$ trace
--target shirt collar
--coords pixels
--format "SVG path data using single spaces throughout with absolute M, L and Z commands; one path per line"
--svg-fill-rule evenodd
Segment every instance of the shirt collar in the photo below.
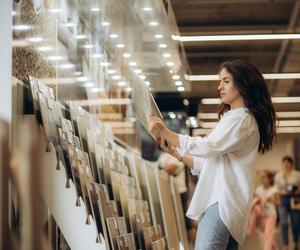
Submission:
M 239 108 L 227 111 L 224 115 L 231 114 L 237 114 L 247 112 L 249 111 L 247 107 L 242 107 L 240 108 Z

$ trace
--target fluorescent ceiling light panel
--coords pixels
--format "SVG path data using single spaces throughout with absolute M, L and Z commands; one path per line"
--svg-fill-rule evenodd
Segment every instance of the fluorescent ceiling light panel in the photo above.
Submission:
M 300 79 L 300 73 L 265 73 L 267 74 L 263 74 L 264 78 L 268 80 L 273 79 Z M 185 75 L 185 78 L 190 81 L 218 81 L 219 79 L 219 75 L 215 74 L 213 75 Z
M 275 103 L 300 103 L 300 97 L 272 97 L 272 102 Z M 221 102 L 222 101 L 218 98 L 203 98 L 201 101 L 202 104 L 220 104 Z
M 280 120 L 279 123 L 279 127 L 300 127 L 300 120 Z
M 300 133 L 300 127 L 280 127 L 277 129 L 277 133 Z
M 297 118 L 299 117 L 300 119 L 300 111 L 288 111 L 284 112 L 278 112 L 276 113 L 279 118 Z
M 272 102 L 275 103 L 300 103 L 300 97 L 272 97 Z
M 293 34 L 256 34 L 236 35 L 213 35 L 193 36 L 182 36 L 172 35 L 172 39 L 175 40 L 185 42 L 197 42 L 218 41 L 234 41 L 255 40 L 275 40 L 296 39 L 300 39 L 300 34 L 295 33 Z
M 300 118 L 300 111 L 285 111 L 281 112 L 276 112 L 277 116 L 280 118 Z M 200 119 L 218 119 L 218 113 L 201 113 L 201 112 L 196 116 Z

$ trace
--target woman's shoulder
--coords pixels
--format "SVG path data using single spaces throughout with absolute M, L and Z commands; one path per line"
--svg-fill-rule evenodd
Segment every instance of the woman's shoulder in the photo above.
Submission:
M 238 123 L 243 129 L 250 130 L 258 130 L 258 127 L 256 121 L 254 117 L 249 111 L 247 108 L 241 108 L 239 109 L 226 112 L 223 118 L 225 123 Z

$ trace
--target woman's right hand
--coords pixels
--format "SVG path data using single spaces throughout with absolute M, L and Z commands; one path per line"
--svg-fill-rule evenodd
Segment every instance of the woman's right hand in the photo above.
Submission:
M 161 119 L 157 117 L 153 116 L 149 116 L 148 119 L 148 128 L 151 134 L 155 137 L 157 141 L 160 141 L 163 136 L 163 132 L 168 129 L 167 128 Z

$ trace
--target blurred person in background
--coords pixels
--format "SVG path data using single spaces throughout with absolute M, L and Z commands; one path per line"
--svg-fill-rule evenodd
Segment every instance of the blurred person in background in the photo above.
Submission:
M 280 204 L 278 209 L 279 213 L 279 221 L 281 229 L 281 240 L 285 250 L 289 250 L 289 216 L 290 218 L 293 239 L 294 243 L 294 250 L 298 249 L 298 245 L 300 233 L 300 211 L 296 210 L 291 207 L 291 199 L 297 196 L 300 196 L 300 172 L 294 169 L 294 164 L 293 159 L 289 156 L 285 156 L 282 160 L 282 170 L 276 174 L 275 179 L 275 184 L 278 189 L 278 193 L 280 196 Z
M 186 201 L 185 196 L 186 196 L 187 190 L 185 174 L 185 167 L 184 163 L 179 161 L 173 156 L 167 153 L 163 152 L 162 152 L 159 157 L 157 163 L 158 161 L 158 166 L 165 171 L 170 175 L 173 175 L 175 178 L 175 182 L 176 188 L 181 197 L 183 205 Z
M 170 175 L 174 176 L 175 180 L 176 189 L 180 195 L 183 209 L 185 214 L 187 212 L 188 204 L 188 192 L 186 181 L 186 177 L 185 164 L 173 156 L 165 152 L 162 152 L 159 157 L 157 161 L 158 162 L 158 166 L 165 171 Z M 192 222 L 189 218 L 185 217 L 185 222 L 188 233 L 189 240 L 190 240 L 193 245 L 195 242 L 196 235 L 195 234 L 195 228 Z
M 245 241 L 256 175 L 256 162 L 258 153 L 262 154 L 271 149 L 276 135 L 276 115 L 266 83 L 261 73 L 255 65 L 243 60 L 233 60 L 222 63 L 219 70 L 219 85 L 217 89 L 222 103 L 219 112 L 220 120 L 214 129 L 205 137 L 194 137 L 178 134 L 168 129 L 161 119 L 153 116 L 149 116 L 149 131 L 153 134 L 163 150 L 174 155 L 180 160 L 193 169 L 193 174 L 199 176 L 195 191 L 187 213 L 188 217 L 198 222 L 198 229 L 195 250 L 210 250 L 214 249 L 223 250 L 235 250 Z
M 262 170 L 260 174 L 260 185 L 256 188 L 252 204 L 249 222 L 248 229 L 248 235 L 252 236 L 257 232 L 257 228 L 262 234 L 264 239 L 264 250 L 273 250 L 277 249 L 273 239 L 274 232 L 276 228 L 276 220 L 277 218 L 276 205 L 278 202 L 278 198 L 276 198 L 277 188 L 273 184 L 273 177 L 272 173 L 266 170 Z

